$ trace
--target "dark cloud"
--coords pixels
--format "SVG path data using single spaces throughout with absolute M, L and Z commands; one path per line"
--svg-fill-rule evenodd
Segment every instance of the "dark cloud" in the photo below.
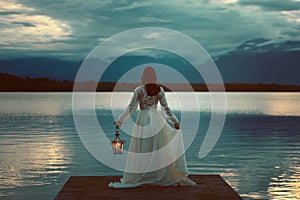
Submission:
M 212 55 L 220 54 L 229 50 L 252 38 L 266 38 L 275 39 L 281 37 L 294 40 L 299 39 L 300 31 L 297 13 L 289 13 L 299 9 L 299 1 L 261 0 L 257 1 L 251 0 L 242 0 L 231 3 L 221 0 L 178 0 L 170 2 L 157 0 L 147 1 L 122 0 L 118 1 L 108 0 L 101 1 L 97 0 L 82 1 L 78 0 L 55 0 L 47 1 L 25 0 L 17 0 L 18 5 L 22 5 L 17 9 L 0 10 L 0 16 L 4 25 L 0 27 L 6 35 L 2 35 L 3 45 L 11 45 L 10 49 L 16 48 L 16 54 L 24 55 L 19 48 L 31 44 L 27 51 L 39 50 L 47 56 L 49 51 L 62 52 L 62 56 L 70 55 L 72 60 L 81 53 L 80 59 L 103 40 L 117 33 L 134 28 L 145 27 L 161 27 L 173 29 L 186 34 L 200 43 Z M 45 26 L 49 27 L 49 31 L 40 35 L 30 34 L 30 29 L 44 30 Z M 23 26 L 25 38 L 21 38 L 22 32 L 13 29 L 10 24 L 18 24 Z M 12 38 L 16 43 L 10 43 Z M 44 25 L 47 21 L 51 23 Z M 44 41 L 44 45 L 40 44 Z
M 13 11 L 0 11 L 0 16 L 3 15 L 10 15 L 21 14 L 21 12 Z
M 27 27 L 35 27 L 35 25 L 31 23 L 25 22 L 10 22 L 13 24 L 21 25 Z

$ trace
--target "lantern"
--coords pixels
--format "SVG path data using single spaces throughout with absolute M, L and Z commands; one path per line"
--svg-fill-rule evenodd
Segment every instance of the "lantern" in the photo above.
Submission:
M 115 138 L 114 139 L 111 143 L 112 143 L 112 146 L 113 154 L 122 154 L 124 150 L 124 145 L 125 141 L 120 139 L 119 135 L 120 137 L 120 134 L 118 132 L 118 128 L 116 128 Z

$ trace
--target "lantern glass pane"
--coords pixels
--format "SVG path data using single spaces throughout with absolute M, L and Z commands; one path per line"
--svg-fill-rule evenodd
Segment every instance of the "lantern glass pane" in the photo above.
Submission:
M 124 142 L 122 141 L 113 141 L 112 144 L 113 154 L 122 154 L 124 150 Z

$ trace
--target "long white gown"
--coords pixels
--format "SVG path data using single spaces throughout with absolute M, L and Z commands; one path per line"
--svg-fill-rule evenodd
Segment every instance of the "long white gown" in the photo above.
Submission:
M 173 114 L 168 106 L 163 88 L 160 86 L 160 92 L 154 96 L 148 96 L 144 85 L 141 85 L 134 90 L 134 94 L 128 107 L 119 118 L 119 121 L 123 123 L 136 109 L 139 104 L 140 110 L 137 117 L 130 143 L 124 174 L 120 181 L 121 182 L 110 182 L 108 186 L 115 188 L 125 188 L 152 185 L 163 186 L 192 186 L 197 184 L 188 178 L 188 172 L 184 150 L 183 138 L 181 130 L 174 129 L 167 123 L 165 118 L 157 110 L 157 105 L 159 101 L 168 121 L 175 123 L 179 121 L 177 119 Z

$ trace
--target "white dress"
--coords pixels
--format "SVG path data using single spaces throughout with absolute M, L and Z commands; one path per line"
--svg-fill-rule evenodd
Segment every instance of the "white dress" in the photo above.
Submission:
M 184 150 L 182 131 L 174 129 L 167 123 L 165 118 L 157 110 L 157 104 L 160 103 L 168 121 L 172 123 L 179 122 L 173 114 L 168 106 L 163 88 L 160 86 L 160 92 L 154 96 L 148 96 L 143 84 L 134 90 L 134 94 L 128 107 L 119 118 L 119 121 L 123 123 L 136 109 L 139 104 L 140 110 L 137 117 L 130 143 L 124 174 L 120 181 L 121 182 L 113 182 L 109 183 L 109 187 L 120 188 L 125 188 L 152 185 L 163 186 L 180 186 L 195 185 L 197 184 L 188 178 L 188 172 Z

